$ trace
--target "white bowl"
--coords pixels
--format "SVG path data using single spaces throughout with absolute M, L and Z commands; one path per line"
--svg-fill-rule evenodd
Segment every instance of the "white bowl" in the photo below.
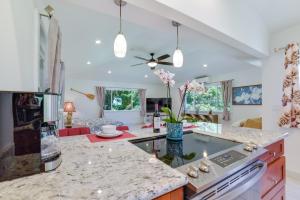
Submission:
M 102 134 L 115 134 L 117 132 L 116 127 L 115 125 L 105 125 L 103 126 L 102 127 Z

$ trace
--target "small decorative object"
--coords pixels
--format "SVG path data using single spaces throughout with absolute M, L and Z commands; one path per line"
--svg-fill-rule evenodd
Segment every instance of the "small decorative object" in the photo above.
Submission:
M 249 142 L 249 144 L 254 148 L 252 149 L 257 149 L 257 147 L 258 149 L 257 144 L 252 141 Z
M 198 169 L 196 167 L 190 166 L 189 165 L 187 172 L 188 175 L 193 178 L 197 178 L 199 175 Z
M 245 151 L 252 152 L 253 151 L 253 147 L 249 144 L 245 144 L 244 149 Z
M 208 163 L 202 160 L 200 162 L 199 170 L 203 172 L 208 173 L 209 171 L 209 167 Z
M 164 119 L 167 125 L 167 139 L 174 140 L 182 140 L 183 136 L 183 127 L 182 120 L 190 120 L 192 119 L 185 116 L 181 118 L 181 114 L 182 108 L 184 102 L 187 91 L 196 92 L 201 93 L 205 91 L 205 88 L 203 84 L 204 83 L 200 84 L 195 80 L 191 82 L 187 81 L 184 85 L 180 87 L 181 92 L 182 90 L 182 95 L 180 107 L 179 111 L 177 115 L 177 116 L 173 113 L 172 109 L 169 108 L 169 106 L 161 108 L 162 111 L 168 115 L 168 118 Z M 166 85 L 167 89 L 167 98 L 169 98 L 171 93 L 170 92 L 170 88 L 174 86 L 175 85 L 175 81 L 173 79 L 175 75 L 175 74 L 169 72 L 169 71 L 165 72 L 164 69 L 159 69 L 154 72 L 154 74 L 158 76 L 162 82 Z
M 74 102 L 65 102 L 64 105 L 64 112 L 67 112 L 67 114 L 65 126 L 67 128 L 72 128 L 72 113 L 75 112 L 76 112 L 75 107 L 73 103 Z
M 207 156 L 207 152 L 205 151 L 204 150 L 203 155 L 204 159 L 200 161 L 200 165 L 199 166 L 200 171 L 207 173 L 209 172 L 209 161 Z
M 258 85 L 254 85 L 239 87 L 233 87 L 232 96 L 232 104 L 235 105 L 262 105 L 262 85 L 260 84 Z
M 252 151 L 257 149 L 257 145 L 253 142 L 252 141 L 250 142 L 245 143 L 244 150 L 251 152 L 252 152 Z
M 80 94 L 82 94 L 88 98 L 88 99 L 93 100 L 95 99 L 95 95 L 87 93 L 84 93 L 80 91 L 76 90 L 72 88 L 70 90 Z

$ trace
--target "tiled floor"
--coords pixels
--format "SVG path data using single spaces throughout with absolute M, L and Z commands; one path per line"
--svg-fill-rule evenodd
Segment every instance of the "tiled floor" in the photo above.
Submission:
M 298 180 L 292 179 L 288 177 L 287 179 L 286 186 L 286 200 L 299 200 L 300 198 L 300 181 Z

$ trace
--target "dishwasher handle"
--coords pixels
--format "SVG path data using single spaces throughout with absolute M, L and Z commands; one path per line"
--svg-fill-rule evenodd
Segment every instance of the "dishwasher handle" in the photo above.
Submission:
M 233 188 L 229 191 L 217 199 L 220 200 L 232 200 L 236 198 L 245 192 L 258 182 L 262 177 L 265 173 L 267 169 L 267 164 L 263 162 L 260 162 L 256 164 L 260 169 L 255 175 L 247 179 L 241 184 L 240 184 Z

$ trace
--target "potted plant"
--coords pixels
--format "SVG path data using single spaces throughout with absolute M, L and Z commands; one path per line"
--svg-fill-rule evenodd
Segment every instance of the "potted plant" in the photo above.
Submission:
M 196 92 L 201 93 L 205 91 L 204 84 L 202 83 L 198 83 L 195 79 L 191 82 L 188 81 L 178 89 L 182 90 L 181 91 L 181 99 L 180 108 L 177 115 L 175 115 L 173 111 L 168 107 L 164 107 L 162 108 L 162 112 L 166 113 L 168 117 L 163 120 L 166 122 L 167 130 L 167 139 L 174 140 L 182 140 L 183 136 L 183 125 L 182 120 L 190 120 L 190 118 L 182 117 L 181 114 L 182 109 L 185 99 L 186 93 L 189 92 Z M 175 84 L 174 78 L 175 74 L 171 73 L 168 71 L 164 71 L 164 69 L 159 69 L 154 72 L 160 79 L 167 88 L 167 96 L 169 99 L 171 92 L 170 94 L 171 89 Z

